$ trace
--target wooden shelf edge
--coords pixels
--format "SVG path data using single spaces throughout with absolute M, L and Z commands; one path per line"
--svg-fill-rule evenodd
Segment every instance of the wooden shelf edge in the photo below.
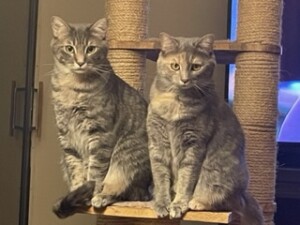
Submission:
M 100 216 L 126 217 L 135 218 L 154 219 L 158 219 L 154 211 L 151 207 L 151 203 L 147 202 L 146 203 L 142 202 L 119 202 L 121 203 L 116 203 L 112 205 L 102 209 L 96 209 L 92 207 L 88 210 L 82 213 L 101 215 Z M 220 223 L 227 224 L 232 221 L 232 212 L 223 212 L 201 211 L 188 211 L 181 220 L 188 221 L 197 221 L 215 223 Z
M 214 49 L 218 63 L 225 64 L 235 63 L 235 58 L 238 53 L 249 52 L 263 52 L 280 55 L 281 53 L 281 47 L 277 45 L 272 44 L 258 43 L 240 43 L 236 41 L 222 40 L 216 40 L 214 44 Z M 158 38 L 150 38 L 145 40 L 137 41 L 122 41 L 112 40 L 108 41 L 109 49 L 114 50 L 138 50 L 147 52 L 147 58 L 151 60 L 156 61 L 160 50 L 160 43 Z

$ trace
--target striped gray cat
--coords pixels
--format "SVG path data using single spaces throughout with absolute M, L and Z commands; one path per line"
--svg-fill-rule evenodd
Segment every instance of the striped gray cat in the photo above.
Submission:
M 157 63 L 157 74 L 151 88 L 147 122 L 150 157 L 154 183 L 154 207 L 159 217 L 180 218 L 188 209 L 195 210 L 232 210 L 241 214 L 242 225 L 262 225 L 263 217 L 259 206 L 255 199 L 246 191 L 248 183 L 248 173 L 244 154 L 245 142 L 242 129 L 237 118 L 229 106 L 217 96 L 212 78 L 213 73 L 216 62 L 213 52 L 214 35 L 208 35 L 198 38 L 176 38 L 162 32 L 161 37 L 161 51 Z
M 65 217 L 74 213 L 82 207 L 91 205 L 98 208 L 103 207 L 120 200 L 148 200 L 150 196 L 148 188 L 152 181 L 147 140 L 146 125 L 147 103 L 135 89 L 131 87 L 115 74 L 107 58 L 108 49 L 105 38 L 107 26 L 106 19 L 101 19 L 91 25 L 77 24 L 69 24 L 58 17 L 52 17 L 52 24 L 53 38 L 51 42 L 51 46 L 54 58 L 54 70 L 51 78 L 52 86 L 52 95 L 60 143 L 63 151 L 62 164 L 64 176 L 69 186 L 70 193 L 55 204 L 54 211 L 59 217 Z

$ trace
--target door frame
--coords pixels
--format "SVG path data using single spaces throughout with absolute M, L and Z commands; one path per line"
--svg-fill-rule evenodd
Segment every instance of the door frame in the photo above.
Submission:
M 20 198 L 19 213 L 19 225 L 28 225 L 29 203 L 30 183 L 31 163 L 31 145 L 32 123 L 34 91 L 34 75 L 35 71 L 36 51 L 37 26 L 38 14 L 38 0 L 29 0 L 28 34 L 27 41 L 27 54 L 26 67 L 25 90 L 25 95 L 24 97 L 25 101 L 24 105 L 23 126 L 22 155 L 21 176 Z

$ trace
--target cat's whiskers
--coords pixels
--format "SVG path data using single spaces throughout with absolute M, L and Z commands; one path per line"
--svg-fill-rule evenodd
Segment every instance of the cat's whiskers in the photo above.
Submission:
M 195 89 L 197 89 L 203 96 L 207 97 L 211 95 L 212 95 L 211 88 L 212 90 L 212 85 L 209 83 L 204 83 L 201 87 L 197 84 L 195 84 L 193 85 Z
M 173 85 L 171 85 L 167 90 L 166 92 L 175 92 L 176 91 L 176 87 Z
M 206 94 L 206 91 L 201 88 L 198 84 L 195 84 L 193 85 L 195 89 L 199 91 L 203 96 L 206 96 L 207 92 Z
M 108 76 L 105 75 L 111 72 L 108 70 L 104 70 L 98 67 L 97 67 L 93 69 L 94 72 L 102 78 L 105 82 L 106 83 L 108 83 Z

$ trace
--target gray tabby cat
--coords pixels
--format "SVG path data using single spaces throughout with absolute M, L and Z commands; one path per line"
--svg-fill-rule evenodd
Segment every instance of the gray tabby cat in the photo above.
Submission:
M 52 17 L 52 24 L 53 37 L 51 44 L 54 57 L 54 69 L 52 77 L 52 95 L 60 143 L 63 151 L 62 164 L 65 178 L 68 182 L 70 193 L 54 206 L 54 212 L 60 217 L 65 217 L 72 214 L 81 207 L 91 205 L 98 208 L 103 207 L 120 200 L 148 200 L 150 196 L 148 188 L 152 181 L 147 140 L 146 126 L 147 104 L 137 91 L 128 85 L 115 74 L 107 58 L 107 45 L 105 39 L 107 26 L 104 18 L 90 25 L 70 24 L 58 17 Z
M 242 225 L 260 225 L 264 223 L 262 213 L 254 198 L 246 192 L 248 181 L 248 173 L 244 153 L 244 137 L 242 129 L 236 116 L 227 104 L 217 96 L 212 78 L 213 73 L 216 62 L 213 52 L 214 35 L 207 35 L 201 38 L 176 38 L 162 32 L 161 37 L 161 51 L 157 63 L 157 75 L 151 87 L 147 123 L 150 157 L 154 183 L 154 207 L 159 217 L 164 217 L 168 215 L 172 218 L 178 218 L 189 209 L 196 210 L 234 210 L 242 215 Z

